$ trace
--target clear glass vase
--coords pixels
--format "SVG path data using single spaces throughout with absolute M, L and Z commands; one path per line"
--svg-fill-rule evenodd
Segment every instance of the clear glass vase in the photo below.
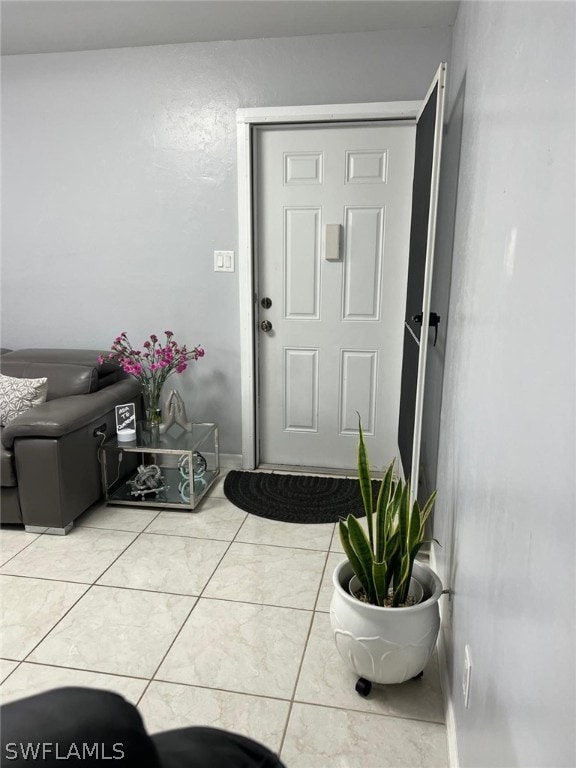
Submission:
M 143 392 L 146 426 L 149 429 L 158 429 L 162 421 L 162 417 L 160 405 L 160 393 L 155 391 L 144 389 Z

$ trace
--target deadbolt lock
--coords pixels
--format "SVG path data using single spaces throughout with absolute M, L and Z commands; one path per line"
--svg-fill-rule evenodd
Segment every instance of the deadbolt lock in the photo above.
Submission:
M 267 309 L 271 308 L 272 304 L 272 300 L 268 297 L 263 297 L 265 298 L 262 298 L 260 303 L 261 303 L 262 308 Z

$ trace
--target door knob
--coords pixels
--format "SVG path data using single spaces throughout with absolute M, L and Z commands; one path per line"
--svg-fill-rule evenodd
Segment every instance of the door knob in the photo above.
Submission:
M 265 320 L 261 322 L 260 326 L 261 330 L 267 333 L 271 331 L 272 329 L 272 324 L 269 320 Z

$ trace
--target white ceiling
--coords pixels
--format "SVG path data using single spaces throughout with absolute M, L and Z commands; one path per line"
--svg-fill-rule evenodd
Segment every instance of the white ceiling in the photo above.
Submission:
M 3 55 L 73 51 L 192 42 L 280 37 L 421 27 L 447 27 L 454 23 L 458 0 L 1 0 L 1 51 Z

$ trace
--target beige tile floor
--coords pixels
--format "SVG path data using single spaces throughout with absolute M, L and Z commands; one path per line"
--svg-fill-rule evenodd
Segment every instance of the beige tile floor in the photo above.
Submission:
M 4 702 L 62 685 L 80 685 L 115 690 L 137 705 L 150 732 L 199 723 L 241 732 L 279 752 L 287 768 L 401 768 L 445 768 L 448 764 L 443 708 L 436 660 L 431 661 L 422 679 L 395 686 L 375 686 L 367 699 L 354 692 L 355 678 L 336 653 L 330 630 L 331 571 L 342 556 L 334 525 L 292 525 L 249 516 L 223 497 L 223 477 L 195 512 L 96 506 L 81 517 L 67 537 L 28 534 L 11 526 L 0 529 L 0 700 Z

